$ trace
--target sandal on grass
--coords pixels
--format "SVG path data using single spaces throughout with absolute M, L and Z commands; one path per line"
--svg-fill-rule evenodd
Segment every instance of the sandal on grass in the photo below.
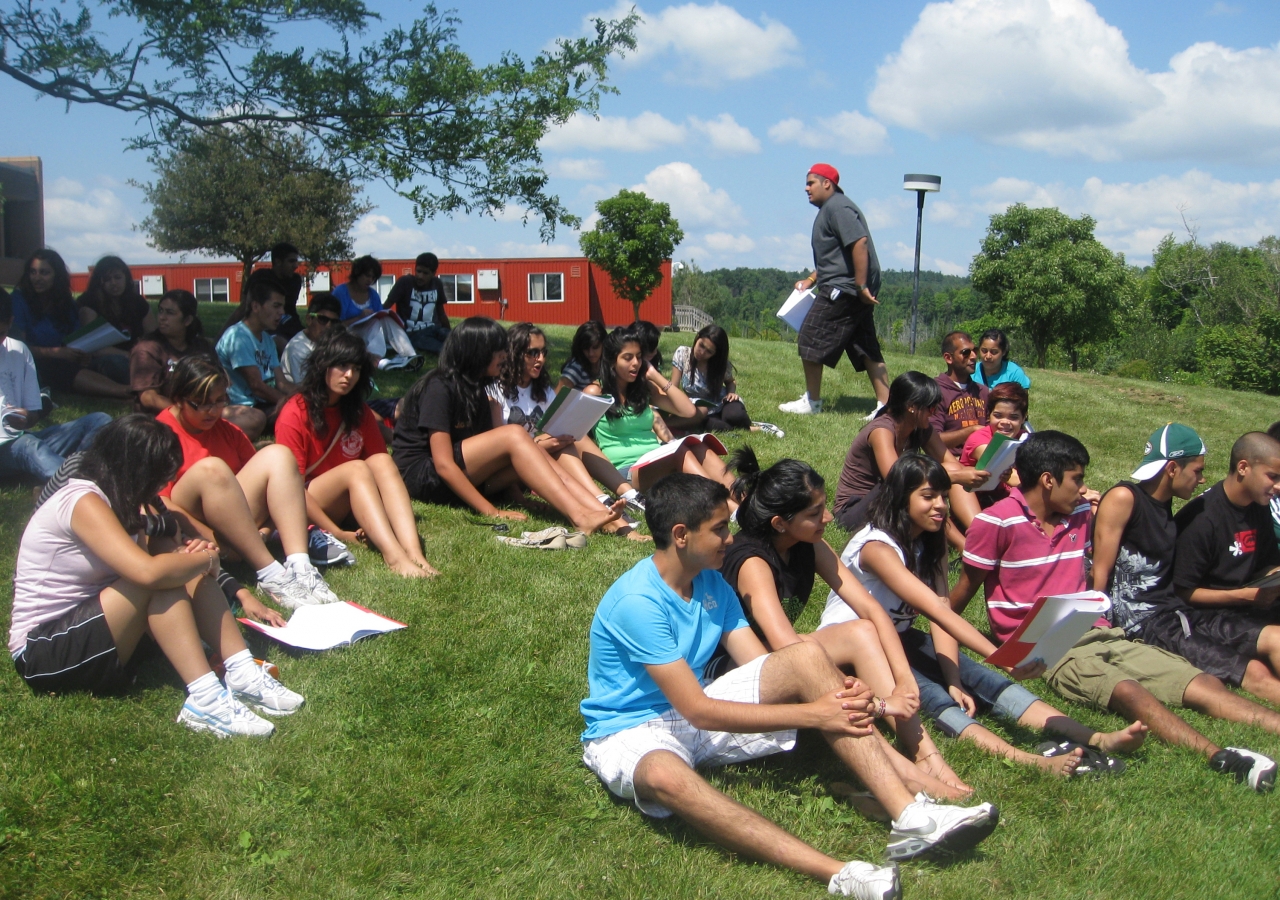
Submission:
M 1073 772 L 1072 776 L 1090 775 L 1121 774 L 1127 766 L 1123 760 L 1077 742 L 1063 740 L 1059 742 L 1047 741 L 1037 745 L 1036 752 L 1043 757 L 1051 758 L 1069 754 L 1078 748 L 1084 751 L 1079 764 Z
M 583 549 L 587 546 L 587 536 L 580 531 L 570 532 L 561 526 L 555 526 L 536 532 L 523 532 L 519 538 L 497 535 L 497 540 L 512 546 L 516 546 L 550 550 Z

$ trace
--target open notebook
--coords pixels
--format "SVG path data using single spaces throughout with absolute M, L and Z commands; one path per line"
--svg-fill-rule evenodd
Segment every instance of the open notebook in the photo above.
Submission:
M 356 604 L 344 601 L 330 604 L 301 607 L 293 613 L 287 626 L 279 628 L 262 624 L 246 618 L 238 619 L 245 625 L 264 634 L 285 645 L 306 650 L 324 650 L 351 644 L 364 638 L 405 628 L 405 624 L 388 618 Z

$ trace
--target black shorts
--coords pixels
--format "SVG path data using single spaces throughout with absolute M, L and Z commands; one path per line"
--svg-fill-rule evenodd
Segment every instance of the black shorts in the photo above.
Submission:
M 876 333 L 873 314 L 874 305 L 864 303 L 850 293 L 843 292 L 833 301 L 826 287 L 819 290 L 800 330 L 797 343 L 800 359 L 809 362 L 819 362 L 828 367 L 835 368 L 843 354 L 847 354 L 856 371 L 865 371 L 868 362 L 883 363 L 884 359 Z
M 74 361 L 50 357 L 35 357 L 35 362 L 39 384 L 48 387 L 69 391 L 73 389 L 73 384 L 76 376 L 82 367 Z
M 1256 616 L 1240 610 L 1183 609 L 1157 611 L 1142 622 L 1141 637 L 1144 642 L 1181 656 L 1194 666 L 1234 686 L 1240 686 L 1248 662 L 1256 657 L 1259 637 L 1263 628 L 1273 623 L 1269 617 Z
M 883 483 L 875 485 L 866 495 L 848 500 L 844 506 L 834 512 L 834 516 L 838 524 L 852 535 L 863 528 L 867 524 L 870 506 L 872 502 L 881 492 Z
M 126 668 L 120 664 L 114 640 L 107 625 L 99 599 L 95 597 L 82 603 L 56 619 L 37 626 L 28 632 L 24 650 L 14 661 L 18 673 L 34 691 L 41 693 L 61 693 L 82 691 L 109 693 L 120 690 L 127 683 Z
M 440 476 L 429 453 L 421 459 L 411 463 L 400 471 L 411 498 L 430 504 L 453 505 L 461 503 L 460 499 Z M 464 473 L 466 470 L 461 441 L 456 441 L 452 444 L 454 461 Z

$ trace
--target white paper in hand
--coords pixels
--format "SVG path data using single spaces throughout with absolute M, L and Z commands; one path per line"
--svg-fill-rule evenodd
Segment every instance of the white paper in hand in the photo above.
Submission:
M 307 650 L 324 650 L 353 643 L 367 637 L 405 628 L 405 624 L 390 619 L 358 605 L 344 602 L 302 607 L 294 612 L 287 626 L 281 628 L 265 625 L 242 617 L 239 621 L 285 645 Z
M 813 304 L 815 297 L 814 291 L 810 289 L 803 291 L 795 289 L 775 315 L 780 318 L 795 331 L 799 332 Z

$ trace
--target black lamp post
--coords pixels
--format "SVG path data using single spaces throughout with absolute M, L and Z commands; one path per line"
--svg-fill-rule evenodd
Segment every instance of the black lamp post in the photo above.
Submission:
M 919 287 L 922 220 L 926 192 L 940 192 L 941 182 L 940 176 L 924 174 L 905 174 L 904 179 L 904 190 L 917 192 L 917 222 L 914 267 L 914 283 L 911 310 L 910 343 L 910 351 L 913 356 L 916 352 L 917 334 L 918 303 L 920 291 Z

